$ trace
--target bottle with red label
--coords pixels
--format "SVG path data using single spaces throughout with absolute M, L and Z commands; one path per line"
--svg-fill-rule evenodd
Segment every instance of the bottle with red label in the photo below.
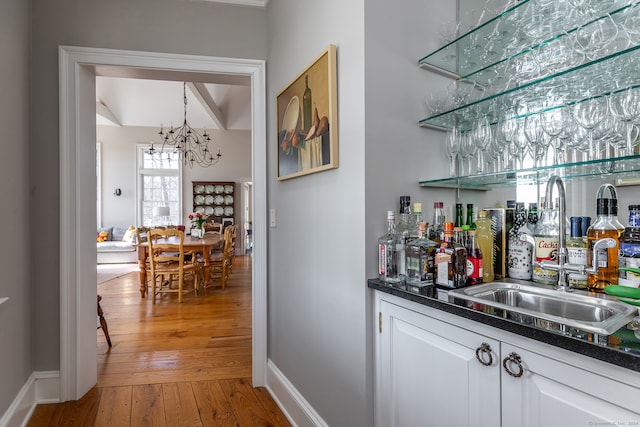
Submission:
M 535 254 L 537 262 L 548 261 L 557 262 L 557 253 L 559 242 L 559 220 L 564 220 L 558 218 L 559 214 L 558 209 L 554 210 L 551 201 L 546 201 L 544 207 L 541 212 L 539 220 L 536 225 L 534 234 L 535 246 Z M 532 276 L 534 282 L 553 285 L 557 284 L 558 279 L 558 275 L 557 271 L 549 270 L 538 267 L 534 267 Z
M 483 282 L 483 257 L 476 238 L 477 233 L 476 230 L 469 230 L 468 235 L 467 258 L 466 262 L 467 282 L 468 285 L 476 285 Z

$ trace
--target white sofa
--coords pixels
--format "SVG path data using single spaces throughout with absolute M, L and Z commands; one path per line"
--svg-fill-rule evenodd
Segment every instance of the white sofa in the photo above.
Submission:
M 135 232 L 131 239 L 123 240 L 127 231 L 127 228 L 113 227 L 105 227 L 97 229 L 97 234 L 107 231 L 107 240 L 96 243 L 97 247 L 97 264 L 132 263 L 137 262 L 137 249 L 135 245 Z

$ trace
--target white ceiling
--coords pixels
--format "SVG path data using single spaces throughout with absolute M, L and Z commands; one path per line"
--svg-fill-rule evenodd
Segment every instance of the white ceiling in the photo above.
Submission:
M 105 124 L 127 126 L 148 126 L 153 127 L 166 126 L 180 126 L 184 119 L 183 81 L 138 79 L 123 77 L 105 77 L 97 76 L 96 81 L 97 124 Z M 233 130 L 243 130 L 250 129 L 250 103 L 251 95 L 247 77 L 246 84 L 228 84 L 196 83 L 187 85 L 187 121 L 194 128 Z M 198 93 L 199 87 L 201 96 L 195 96 L 194 92 Z

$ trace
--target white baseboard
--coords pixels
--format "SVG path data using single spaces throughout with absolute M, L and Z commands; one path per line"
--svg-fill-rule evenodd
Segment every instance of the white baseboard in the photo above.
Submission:
M 329 427 L 312 407 L 295 388 L 270 359 L 267 363 L 267 388 L 278 405 L 285 414 L 294 427 Z
M 60 371 L 42 371 L 40 372 L 33 372 L 12 403 L 0 419 L 0 427 L 20 427 L 26 425 L 34 410 L 36 405 L 40 403 L 56 403 L 60 401 Z

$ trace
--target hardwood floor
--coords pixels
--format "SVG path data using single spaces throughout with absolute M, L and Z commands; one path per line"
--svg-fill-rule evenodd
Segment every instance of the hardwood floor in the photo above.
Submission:
M 142 300 L 138 291 L 137 272 L 98 285 L 98 292 L 102 297 L 101 305 L 107 321 L 113 347 L 109 349 L 101 329 L 97 331 L 98 384 L 79 401 L 38 405 L 27 426 L 281 426 L 291 426 L 265 388 L 251 387 L 251 256 L 236 257 L 226 290 L 214 288 L 198 295 L 191 293 L 184 296 L 182 304 L 178 304 L 176 294 L 161 294 L 155 307 L 149 298 Z

